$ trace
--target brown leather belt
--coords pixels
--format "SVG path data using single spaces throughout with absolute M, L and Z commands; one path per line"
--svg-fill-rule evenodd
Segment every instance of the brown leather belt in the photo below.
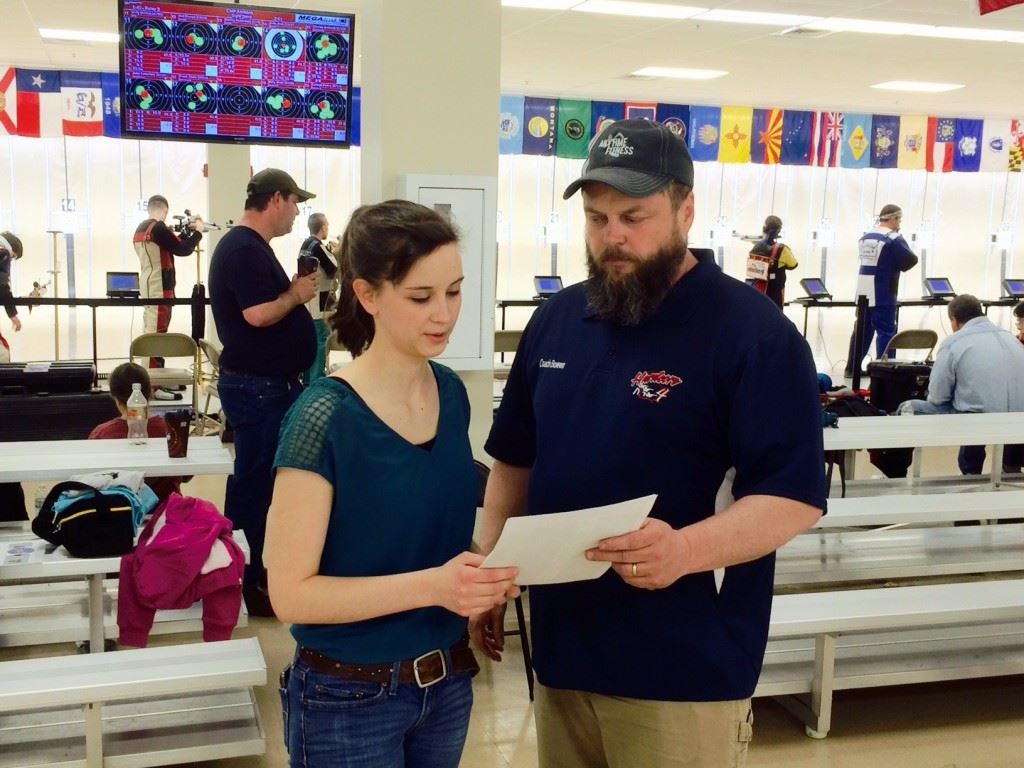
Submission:
M 453 645 L 447 653 L 439 649 L 428 652 L 414 659 L 400 661 L 399 684 L 412 683 L 423 689 L 444 680 L 452 672 L 468 672 L 474 676 L 480 669 L 468 642 L 468 638 L 464 637 Z M 341 662 L 308 648 L 299 647 L 298 656 L 309 668 L 321 673 L 353 681 L 386 684 L 392 681 L 393 663 L 360 664 Z

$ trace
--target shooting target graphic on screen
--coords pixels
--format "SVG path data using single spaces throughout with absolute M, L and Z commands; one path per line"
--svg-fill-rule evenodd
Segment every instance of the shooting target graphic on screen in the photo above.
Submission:
M 282 61 L 295 61 L 301 58 L 304 45 L 302 34 L 295 30 L 272 29 L 267 32 L 265 39 L 265 48 L 270 59 Z
M 162 81 L 144 80 L 132 82 L 125 94 L 127 107 L 146 111 L 170 109 L 172 104 L 170 87 Z
M 184 140 L 348 147 L 350 141 L 354 17 L 350 14 L 217 3 L 204 0 L 118 0 L 121 23 L 121 130 L 124 137 Z
M 201 82 L 182 82 L 175 85 L 173 92 L 175 108 L 179 110 L 194 113 L 210 114 L 216 111 L 217 103 L 217 95 L 215 86 Z
M 301 117 L 303 113 L 303 99 L 299 91 L 292 89 L 272 88 L 267 91 L 264 100 L 264 110 L 267 115 L 273 117 Z
M 220 98 L 220 107 L 222 111 L 233 115 L 254 116 L 261 114 L 262 99 L 259 90 L 253 87 L 245 86 L 225 86 L 222 90 Z
M 335 63 L 345 61 L 348 57 L 348 41 L 340 35 L 326 32 L 318 32 L 311 35 L 306 49 L 307 59 L 314 62 L 320 62 Z
M 126 24 L 123 40 L 126 47 L 141 50 L 157 50 L 170 47 L 170 32 L 161 21 L 153 19 L 133 19 Z
M 175 25 L 172 36 L 173 47 L 179 52 L 190 54 L 202 54 L 214 52 L 216 46 L 215 33 L 210 24 L 188 22 Z
M 343 118 L 345 111 L 345 101 L 339 94 L 331 92 L 317 91 L 310 94 L 307 110 L 308 115 L 317 119 L 326 120 L 337 120 Z
M 236 56 L 250 58 L 259 57 L 261 49 L 261 36 L 256 30 L 250 27 L 236 26 L 228 26 L 221 31 L 220 48 L 221 53 L 228 56 Z

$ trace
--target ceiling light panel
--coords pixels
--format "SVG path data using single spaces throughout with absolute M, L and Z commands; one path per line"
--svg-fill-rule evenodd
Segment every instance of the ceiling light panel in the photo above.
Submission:
M 915 81 L 887 81 L 870 86 L 875 89 L 914 92 L 929 93 L 937 93 L 946 92 L 963 88 L 963 84 Z
M 704 12 L 694 17 L 694 20 L 759 25 L 790 27 L 803 25 L 816 21 L 821 21 L 824 17 L 763 12 L 717 9 Z
M 643 77 L 668 78 L 698 80 L 706 80 L 715 79 L 727 75 L 728 71 L 718 70 L 660 67 L 646 67 L 630 73 L 634 76 Z
M 640 2 L 628 2 L 624 0 L 588 0 L 574 6 L 571 10 L 581 12 L 640 17 L 670 19 L 687 19 L 707 11 L 707 8 Z
M 119 34 L 112 32 L 85 31 L 49 28 L 39 28 L 39 35 L 44 39 L 83 42 L 116 43 L 119 41 Z

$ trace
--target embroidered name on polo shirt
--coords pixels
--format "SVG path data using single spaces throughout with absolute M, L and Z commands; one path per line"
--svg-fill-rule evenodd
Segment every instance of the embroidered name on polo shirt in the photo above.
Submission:
M 671 389 L 681 383 L 682 379 L 678 376 L 661 371 L 655 372 L 639 371 L 631 380 L 632 393 L 640 399 L 652 403 L 657 403 L 664 399 L 669 394 Z
M 552 360 L 540 358 L 539 365 L 540 368 L 558 369 L 565 369 L 566 363 L 562 361 Z

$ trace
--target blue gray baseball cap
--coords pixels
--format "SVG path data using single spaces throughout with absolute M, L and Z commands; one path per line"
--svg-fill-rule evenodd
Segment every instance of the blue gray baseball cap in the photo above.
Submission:
M 568 199 L 587 182 L 602 182 L 630 197 L 641 198 L 659 192 L 673 180 L 692 188 L 694 181 L 694 167 L 685 140 L 665 125 L 644 119 L 625 119 L 608 124 L 591 144 L 582 175 L 565 189 L 562 199 Z

